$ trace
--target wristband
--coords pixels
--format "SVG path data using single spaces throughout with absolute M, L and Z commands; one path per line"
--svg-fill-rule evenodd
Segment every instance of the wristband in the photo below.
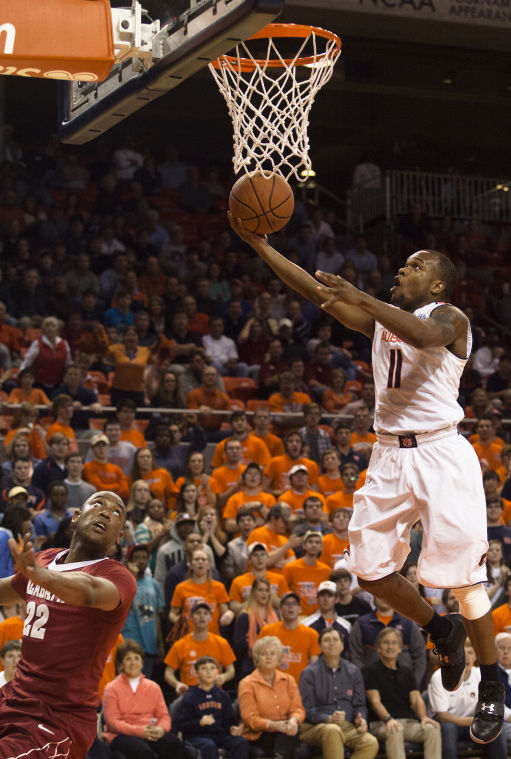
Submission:
M 384 717 L 383 716 L 382 721 L 386 724 L 391 720 L 393 719 L 391 715 L 388 715 Z

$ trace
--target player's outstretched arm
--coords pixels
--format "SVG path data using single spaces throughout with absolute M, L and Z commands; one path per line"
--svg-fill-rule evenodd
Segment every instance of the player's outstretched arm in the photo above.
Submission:
M 258 235 L 249 231 L 240 219 L 234 217 L 228 212 L 229 223 L 238 236 L 253 248 L 256 253 L 262 258 L 285 283 L 310 301 L 320 306 L 324 299 L 318 290 L 318 286 L 316 280 L 300 267 L 290 261 L 268 244 L 266 236 Z M 346 306 L 340 300 L 331 308 L 326 309 L 339 321 L 349 328 L 363 333 L 372 338 L 374 327 L 374 321 L 363 310 Z
M 460 310 L 449 304 L 442 304 L 433 311 L 429 319 L 421 320 L 411 313 L 383 302 L 360 290 L 341 278 L 331 274 L 317 271 L 316 276 L 324 285 L 317 288 L 322 298 L 322 308 L 332 313 L 336 303 L 340 302 L 355 306 L 366 312 L 373 320 L 377 321 L 403 341 L 419 349 L 442 346 L 451 347 L 455 354 L 465 358 L 468 319 Z M 460 345 L 456 345 L 459 339 Z
M 35 584 L 39 585 L 55 595 L 63 601 L 72 605 L 97 608 L 106 611 L 112 611 L 120 604 L 120 596 L 119 591 L 112 581 L 102 578 L 94 577 L 83 572 L 58 572 L 44 568 L 35 562 L 35 556 L 29 533 L 24 537 L 22 545 L 18 545 L 13 539 L 9 539 L 9 546 L 17 571 L 22 573 Z

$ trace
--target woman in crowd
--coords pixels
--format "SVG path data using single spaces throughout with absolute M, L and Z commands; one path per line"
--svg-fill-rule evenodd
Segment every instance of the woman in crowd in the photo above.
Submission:
M 156 553 L 159 545 L 169 539 L 171 530 L 171 523 L 166 517 L 167 510 L 161 500 L 155 498 L 151 498 L 148 503 L 146 509 L 147 513 L 141 523 L 136 527 L 135 534 L 135 543 L 144 543 L 147 547 L 150 555 L 150 569 L 154 573 L 156 561 Z
M 205 471 L 205 462 L 204 455 L 198 451 L 194 451 L 189 454 L 186 468 L 184 476 L 179 477 L 176 481 L 176 488 L 180 488 L 183 484 L 185 480 L 190 480 L 194 482 L 198 490 L 198 501 L 200 506 L 208 505 L 215 506 L 216 502 L 216 498 L 210 487 L 210 478 Z
M 232 533 L 237 532 L 238 528 L 236 521 L 236 516 L 240 508 L 245 505 L 251 503 L 258 504 L 258 507 L 253 512 L 258 524 L 263 524 L 269 510 L 276 502 L 275 497 L 264 490 L 262 485 L 263 477 L 261 469 L 257 463 L 251 462 L 244 470 L 241 477 L 242 485 L 242 489 L 230 497 L 225 506 L 222 514 L 227 532 Z
M 162 501 L 168 510 L 173 509 L 177 492 L 176 486 L 169 472 L 165 469 L 157 467 L 152 453 L 149 448 L 143 447 L 136 451 L 130 477 L 131 482 L 141 479 L 145 480 L 149 485 L 152 495 Z
M 266 625 L 279 621 L 279 617 L 272 604 L 270 581 L 263 577 L 253 581 L 249 597 L 243 606 L 236 620 L 233 641 L 233 649 L 236 655 L 236 666 L 239 680 L 254 671 L 254 663 L 252 657 L 252 651 L 261 629 Z
M 142 522 L 146 515 L 147 506 L 152 497 L 149 485 L 144 479 L 139 479 L 134 481 L 131 487 L 129 499 L 127 505 L 127 518 L 131 525 L 135 528 Z
M 9 457 L 12 458 L 11 451 L 15 442 L 20 437 L 24 437 L 28 442 L 30 450 L 29 456 L 39 460 L 46 458 L 47 454 L 46 437 L 46 432 L 38 422 L 38 411 L 32 404 L 26 403 L 22 403 L 20 407 L 16 409 L 14 413 L 12 426 L 4 438 L 4 447 Z
M 292 759 L 299 742 L 299 729 L 306 716 L 295 679 L 290 675 L 279 670 L 283 647 L 281 642 L 276 636 L 265 636 L 256 642 L 252 650 L 252 655 L 256 669 L 239 682 L 238 691 L 241 719 L 244 726 L 243 735 L 264 751 L 264 755 L 288 759 Z
M 152 330 L 158 335 L 164 333 L 166 321 L 166 312 L 163 298 L 157 295 L 151 295 L 148 300 L 147 310 L 150 317 Z
M 330 387 L 324 391 L 321 401 L 324 409 L 330 413 L 335 413 L 340 411 L 349 403 L 353 401 L 353 395 L 345 389 L 346 381 L 346 376 L 343 368 L 332 369 Z
M 269 344 L 269 339 L 264 335 L 262 325 L 259 319 L 252 317 L 247 322 L 239 334 L 237 341 L 239 358 L 249 366 L 249 375 L 255 379 L 259 368 L 264 362 Z
M 142 674 L 144 653 L 140 645 L 135 641 L 128 639 L 120 644 L 116 653 L 116 662 L 119 673 L 115 679 L 106 685 L 103 696 L 103 710 L 106 726 L 103 734 L 113 753 L 117 752 L 128 759 L 152 759 L 155 753 L 160 759 L 184 759 L 184 746 L 180 739 L 170 732 L 171 722 L 163 694 L 159 685 Z
M 197 522 L 199 530 L 203 537 L 204 544 L 209 546 L 213 552 L 217 566 L 220 564 L 227 551 L 226 545 L 226 534 L 220 527 L 218 519 L 218 515 L 215 507 L 207 505 L 200 507 L 197 517 Z
M 176 509 L 173 514 L 174 520 L 180 513 L 187 513 L 194 518 L 197 517 L 200 507 L 198 500 L 198 489 L 194 482 L 186 479 L 179 489 L 179 493 L 176 504 Z
M 62 383 L 66 367 L 71 363 L 71 351 L 68 342 L 60 337 L 60 323 L 56 317 L 48 316 L 43 321 L 41 325 L 41 337 L 33 340 L 20 366 L 20 372 L 30 366 L 34 372 L 36 384 L 45 391 L 48 395 Z
M 189 578 L 178 584 L 172 597 L 169 618 L 174 625 L 182 615 L 189 621 L 193 607 L 200 600 L 206 601 L 210 606 L 212 613 L 212 619 L 208 632 L 219 634 L 219 625 L 226 626 L 230 625 L 234 617 L 233 612 L 228 609 L 228 596 L 224 586 L 221 582 L 213 580 L 211 576 L 211 565 L 209 557 L 204 549 L 195 549 L 190 562 L 190 574 Z
M 175 371 L 167 370 L 160 375 L 158 384 L 154 393 L 151 396 L 151 389 L 147 388 L 151 399 L 151 406 L 155 408 L 175 408 L 182 409 L 186 408 L 186 403 L 180 380 Z

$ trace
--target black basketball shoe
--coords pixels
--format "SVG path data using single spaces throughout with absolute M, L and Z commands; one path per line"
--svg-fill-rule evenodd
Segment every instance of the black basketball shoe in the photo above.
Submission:
M 465 668 L 465 658 L 464 645 L 466 638 L 466 632 L 459 614 L 450 614 L 446 616 L 452 624 L 452 629 L 448 636 L 433 641 L 434 647 L 434 651 L 438 656 L 440 661 L 442 685 L 447 691 L 456 691 L 461 684 Z
M 474 717 L 470 730 L 471 739 L 475 742 L 481 744 L 485 744 L 489 743 L 498 737 L 502 731 L 504 718 L 504 710 L 505 688 L 501 682 L 489 681 L 481 681 L 479 684 L 479 695 Z

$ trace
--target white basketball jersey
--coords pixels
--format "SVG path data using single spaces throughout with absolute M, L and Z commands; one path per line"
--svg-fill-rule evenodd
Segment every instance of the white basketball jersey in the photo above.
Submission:
M 429 432 L 459 423 L 465 414 L 457 401 L 460 378 L 467 360 L 459 358 L 444 347 L 416 348 L 402 341 L 376 321 L 372 349 L 373 371 L 376 397 L 374 426 L 375 432 L 396 434 Z M 414 316 L 420 319 L 427 319 L 433 310 L 444 303 L 434 302 L 414 311 Z M 467 336 L 467 359 L 470 354 L 472 342 L 470 327 Z

